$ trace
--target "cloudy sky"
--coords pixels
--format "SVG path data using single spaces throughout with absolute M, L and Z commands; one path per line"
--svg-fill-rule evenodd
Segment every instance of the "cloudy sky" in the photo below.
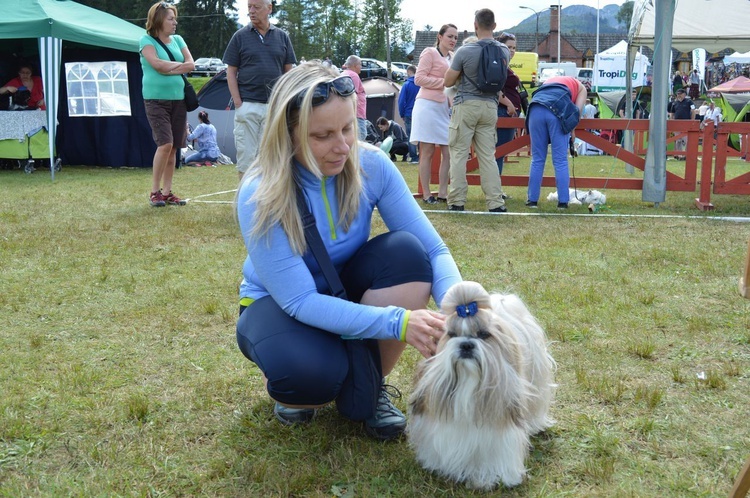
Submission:
M 402 17 L 412 19 L 414 28 L 421 31 L 427 23 L 435 29 L 446 23 L 453 23 L 461 30 L 473 31 L 473 17 L 476 10 L 486 7 L 495 8 L 496 19 L 499 29 L 511 27 L 516 25 L 526 18 L 535 14 L 530 10 L 520 8 L 521 5 L 529 7 L 540 13 L 547 9 L 552 5 L 558 5 L 550 0 L 513 0 L 502 3 L 502 9 L 498 9 L 499 2 L 489 2 L 485 0 L 402 0 L 401 5 Z M 573 5 L 586 5 L 596 8 L 603 8 L 609 4 L 621 5 L 625 0 L 571 0 L 570 4 L 560 3 L 561 8 Z M 248 23 L 247 12 L 247 0 L 236 1 L 242 25 Z M 540 32 L 547 31 L 540 24 Z

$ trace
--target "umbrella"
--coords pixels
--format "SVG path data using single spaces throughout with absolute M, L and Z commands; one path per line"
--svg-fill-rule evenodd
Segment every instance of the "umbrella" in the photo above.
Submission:
M 736 78 L 709 89 L 709 92 L 716 93 L 746 93 L 750 92 L 750 79 L 744 76 L 740 76 Z

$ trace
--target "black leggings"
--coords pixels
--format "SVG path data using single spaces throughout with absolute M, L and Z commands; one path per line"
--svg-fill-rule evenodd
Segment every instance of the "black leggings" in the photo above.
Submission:
M 237 337 L 239 348 L 246 357 L 258 365 L 268 380 L 268 392 L 273 399 L 290 405 L 321 405 L 335 400 L 344 386 L 351 366 L 343 338 L 339 335 L 301 323 L 284 312 L 269 295 L 255 301 L 241 312 L 237 325 Z M 432 282 L 432 267 L 423 245 L 416 237 L 407 232 L 388 232 L 371 239 L 355 254 L 342 271 L 340 276 L 350 301 L 359 302 L 366 290 L 386 288 L 410 282 Z

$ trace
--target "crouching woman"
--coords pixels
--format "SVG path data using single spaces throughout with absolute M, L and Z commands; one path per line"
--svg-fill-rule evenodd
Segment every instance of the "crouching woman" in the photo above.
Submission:
M 237 339 L 241 352 L 261 369 L 277 420 L 286 425 L 312 421 L 317 409 L 334 402 L 343 417 L 364 422 L 365 430 L 376 439 L 398 438 L 406 426 L 405 417 L 393 403 L 383 380 L 397 363 L 408 343 L 426 357 L 433 355 L 444 324 L 443 316 L 426 308 L 431 295 L 439 304 L 448 288 L 462 279 L 450 252 L 415 201 L 398 170 L 383 152 L 357 141 L 356 98 L 353 80 L 315 62 L 306 62 L 284 74 L 273 88 L 258 158 L 243 177 L 236 201 L 238 220 L 247 251 L 240 290 L 240 317 L 237 324 Z M 334 297 L 305 237 L 298 199 L 313 214 L 316 229 L 346 292 L 346 298 Z M 370 239 L 372 215 L 376 207 L 388 230 Z

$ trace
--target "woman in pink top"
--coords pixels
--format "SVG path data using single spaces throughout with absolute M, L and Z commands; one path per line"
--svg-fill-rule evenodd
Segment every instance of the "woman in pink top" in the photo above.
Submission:
M 428 204 L 446 202 L 450 164 L 450 157 L 448 145 L 448 130 L 450 122 L 450 104 L 444 92 L 444 76 L 449 66 L 458 37 L 456 25 L 447 24 L 442 26 L 437 36 L 436 46 L 425 48 L 421 53 L 415 77 L 415 83 L 420 86 L 412 113 L 412 128 L 410 137 L 411 143 L 420 143 L 419 160 L 419 176 L 423 191 L 423 201 Z M 437 199 L 431 195 L 430 181 L 432 160 L 436 146 L 440 146 L 442 156 L 439 174 L 439 190 Z

